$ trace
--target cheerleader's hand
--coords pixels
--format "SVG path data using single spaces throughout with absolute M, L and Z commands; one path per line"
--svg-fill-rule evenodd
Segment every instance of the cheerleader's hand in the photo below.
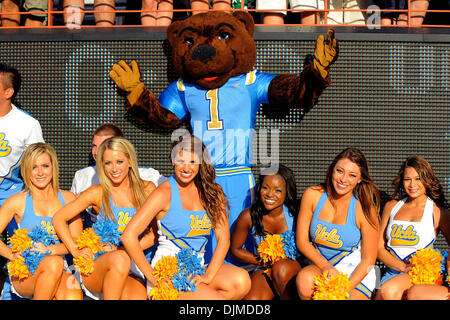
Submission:
M 198 288 L 198 287 L 201 283 L 208 284 L 211 282 L 211 279 L 205 275 L 197 275 L 191 278 L 191 284 L 195 284 L 196 287 Z
M 331 265 L 329 265 L 321 269 L 322 273 L 327 273 L 327 278 L 338 275 L 339 271 L 334 267 Z
M 45 246 L 43 243 L 39 242 L 38 243 L 34 243 L 33 246 L 34 246 L 33 250 L 40 253 L 45 253 L 54 254 L 54 252 L 51 246 Z
M 102 245 L 102 251 L 104 252 L 108 252 L 115 251 L 117 248 L 118 247 L 114 245 L 109 243 L 107 243 Z
M 413 268 L 413 265 L 409 263 L 406 263 L 402 271 L 402 272 L 407 273 Z
M 270 263 L 268 263 L 264 262 L 264 261 L 258 253 L 256 256 L 256 259 L 261 267 L 266 268 L 270 267 Z
M 10 260 L 17 259 L 23 258 L 22 252 L 16 252 L 12 254 L 12 259 Z
M 91 249 L 86 247 L 87 248 L 80 249 L 76 249 L 73 253 L 73 258 L 77 258 L 81 256 L 85 258 L 87 260 L 93 260 L 94 258 L 94 254 Z

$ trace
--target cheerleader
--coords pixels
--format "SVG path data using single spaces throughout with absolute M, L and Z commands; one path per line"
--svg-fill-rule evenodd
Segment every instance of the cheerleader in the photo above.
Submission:
M 215 181 L 215 171 L 211 163 L 208 152 L 204 144 L 196 137 L 189 135 L 179 137 L 171 146 L 171 161 L 175 174 L 159 186 L 147 199 L 145 203 L 132 219 L 122 235 L 122 241 L 129 254 L 148 280 L 149 291 L 157 282 L 153 270 L 157 262 L 165 256 L 175 256 L 183 248 L 188 249 L 197 254 L 199 258 L 203 259 L 207 242 L 210 238 L 211 232 L 214 231 L 217 239 L 217 246 L 203 275 L 196 275 L 191 279 L 196 286 L 195 291 L 182 291 L 178 299 L 240 299 L 245 296 L 250 288 L 250 279 L 247 272 L 243 269 L 229 264 L 222 264 L 230 246 L 230 235 L 228 221 L 226 199 L 221 187 Z M 147 260 L 138 244 L 138 237 L 153 220 L 157 221 L 158 231 L 158 241 L 155 255 L 150 264 Z
M 348 275 L 351 283 L 349 291 L 350 299 L 366 300 L 371 298 L 376 284 L 376 277 L 374 267 L 377 255 L 377 239 L 379 227 L 378 213 L 379 209 L 379 191 L 369 175 L 367 161 L 364 155 L 360 150 L 353 148 L 347 148 L 337 155 L 328 168 L 324 182 L 320 185 L 307 188 L 302 197 L 297 226 L 297 245 L 299 249 L 311 263 L 300 271 L 297 277 L 297 288 L 301 299 L 310 299 L 314 292 L 314 277 L 326 272 L 328 277 L 336 275 L 340 272 Z
M 27 229 L 31 231 L 37 226 L 41 227 L 56 240 L 45 244 L 38 242 L 33 244 L 32 252 L 46 254 L 39 264 L 35 272 L 22 280 L 18 274 L 10 274 L 11 292 L 21 298 L 40 300 L 81 300 L 83 295 L 79 284 L 68 270 L 64 257 L 69 252 L 64 244 L 57 238 L 52 222 L 52 218 L 59 209 L 76 197 L 69 191 L 59 190 L 59 167 L 56 152 L 48 143 L 33 143 L 25 151 L 22 159 L 21 174 L 24 180 L 25 189 L 9 198 L 0 208 L 0 229 L 1 233 L 8 226 L 8 232 L 11 237 L 16 229 Z M 71 236 L 78 237 L 82 230 L 82 221 L 78 214 L 68 221 L 67 229 Z M 14 252 L 4 243 L 0 241 L 0 255 L 11 261 L 16 258 L 22 258 L 22 252 Z
M 100 184 L 92 186 L 80 194 L 76 199 L 59 210 L 53 218 L 53 222 L 56 231 L 75 259 L 81 257 L 88 261 L 94 259 L 94 252 L 89 248 L 77 248 L 76 238 L 72 237 L 68 230 L 66 223 L 91 206 L 92 212 L 98 215 L 98 221 L 106 220 L 115 222 L 116 232 L 120 235 L 138 208 L 142 206 L 147 196 L 156 188 L 152 182 L 142 180 L 139 176 L 137 164 L 137 159 L 134 147 L 128 140 L 122 137 L 111 137 L 102 142 L 99 148 L 97 156 L 98 172 Z M 147 299 L 144 279 L 140 271 L 134 268 L 134 264 L 120 243 L 116 245 L 104 244 L 102 248 L 103 254 L 94 260 L 93 273 L 81 275 L 81 281 L 85 294 L 92 299 L 117 300 L 143 300 Z M 145 242 L 155 234 L 147 231 L 139 244 L 143 249 L 150 248 L 147 244 L 154 241 Z
M 255 197 L 250 208 L 243 211 L 238 218 L 231 239 L 231 254 L 238 259 L 248 264 L 257 265 L 251 276 L 252 283 L 251 290 L 244 299 L 255 300 L 269 300 L 276 297 L 285 300 L 294 299 L 297 295 L 295 284 L 295 278 L 300 269 L 300 263 L 294 259 L 284 258 L 271 265 L 270 277 L 265 270 L 266 266 L 257 253 L 248 251 L 244 246 L 247 237 L 250 232 L 256 249 L 267 235 L 282 234 L 286 232 L 295 233 L 295 226 L 298 210 L 297 189 L 294 174 L 289 168 L 280 164 L 276 173 L 265 175 L 261 174 L 255 188 Z M 294 242 L 295 250 L 294 256 L 297 254 L 297 249 Z
M 442 187 L 431 166 L 426 159 L 420 156 L 413 156 L 406 159 L 402 164 L 392 184 L 394 188 L 393 200 L 386 203 L 383 212 L 381 224 L 381 230 L 378 242 L 378 258 L 388 267 L 381 280 L 381 287 L 377 294 L 377 299 L 392 300 L 398 300 L 407 298 L 414 299 L 423 299 L 435 297 L 431 299 L 448 299 L 447 287 L 422 285 L 413 286 L 409 272 L 413 267 L 408 261 L 418 250 L 432 247 L 438 233 L 441 229 L 448 242 L 450 234 L 450 216 L 446 209 L 447 205 Z

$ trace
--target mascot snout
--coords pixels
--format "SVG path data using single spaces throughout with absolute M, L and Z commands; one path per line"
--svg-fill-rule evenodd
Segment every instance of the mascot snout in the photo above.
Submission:
M 201 45 L 194 49 L 193 53 L 192 54 L 192 59 L 202 61 L 200 62 L 205 63 L 216 56 L 216 49 L 208 44 L 203 44 L 205 45 Z

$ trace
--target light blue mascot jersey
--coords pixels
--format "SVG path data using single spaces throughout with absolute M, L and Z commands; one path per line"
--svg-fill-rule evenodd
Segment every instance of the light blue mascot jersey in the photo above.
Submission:
M 212 162 L 216 168 L 231 167 L 238 165 L 251 166 L 252 152 L 252 141 L 256 116 L 260 105 L 268 102 L 268 87 L 275 75 L 266 73 L 262 73 L 252 69 L 249 73 L 230 78 L 222 87 L 215 89 L 206 89 L 195 84 L 184 83 L 181 79 L 170 84 L 167 89 L 163 91 L 159 98 L 161 105 L 172 112 L 182 121 L 190 119 L 192 134 L 201 139 L 207 147 L 211 155 Z

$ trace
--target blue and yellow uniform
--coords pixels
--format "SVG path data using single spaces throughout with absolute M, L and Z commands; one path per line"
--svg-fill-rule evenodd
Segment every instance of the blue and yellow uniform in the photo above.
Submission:
M 12 235 L 17 228 L 22 229 L 27 229 L 32 230 L 36 225 L 40 225 L 46 229 L 48 234 L 54 235 L 57 240 L 57 243 L 61 243 L 55 232 L 52 222 L 52 217 L 41 216 L 37 216 L 35 213 L 33 203 L 33 199 L 28 190 L 26 194 L 25 207 L 24 212 L 21 221 L 17 224 L 14 219 L 8 226 L 8 232 Z M 13 287 L 9 278 L 5 279 L 4 287 L 2 293 L 2 300 L 17 300 L 21 298 L 32 298 L 30 297 L 23 297 L 15 291 Z M 65 203 L 61 191 L 58 191 L 58 199 L 64 207 Z
M 429 197 L 427 199 L 421 220 L 417 222 L 409 221 L 405 221 L 394 219 L 397 213 L 407 200 L 407 198 L 401 199 L 403 200 L 398 201 L 391 211 L 390 215 L 390 219 L 386 228 L 385 236 L 386 238 L 386 249 L 397 258 L 405 262 L 406 263 L 418 250 L 430 247 L 432 247 L 436 239 L 436 235 L 434 223 L 433 207 L 434 203 Z M 402 274 L 402 272 L 389 268 L 388 267 L 380 282 L 383 283 L 396 276 Z
M 111 212 L 113 216 L 113 220 L 117 226 L 117 232 L 121 235 L 132 218 L 137 210 L 135 207 L 123 207 L 115 206 L 112 199 L 110 197 L 110 204 Z M 103 299 L 103 293 L 95 292 L 88 289 L 82 282 L 81 276 L 78 273 L 77 276 L 81 284 L 83 290 L 86 295 L 92 299 L 97 300 Z M 132 274 L 143 279 L 145 277 L 133 261 L 131 261 L 130 272 Z M 99 213 L 96 221 L 100 221 L 108 219 L 104 210 L 103 205 Z M 153 255 L 152 247 L 144 250 L 144 254 Z M 121 241 L 118 246 L 122 246 Z
M 289 212 L 289 210 L 284 204 L 283 206 L 283 210 L 286 223 L 288 228 L 287 231 L 295 232 L 295 227 L 293 217 Z M 265 236 L 256 234 L 256 231 L 254 226 L 252 226 L 251 231 L 251 232 L 253 239 L 255 248 L 257 248 L 262 241 L 264 240 Z
M 182 121 L 189 119 L 193 134 L 202 140 L 210 152 L 212 162 L 216 170 L 217 177 L 216 182 L 221 185 L 230 205 L 229 222 L 232 230 L 239 214 L 251 204 L 254 179 L 251 169 L 252 163 L 252 143 L 257 112 L 262 104 L 268 103 L 268 87 L 275 75 L 252 70 L 248 73 L 230 78 L 222 87 L 214 89 L 206 89 L 193 83 L 184 83 L 181 79 L 170 84 L 167 89 L 163 91 L 159 98 L 161 105 L 175 114 Z M 207 249 L 205 259 L 209 260 L 215 247 L 216 242 L 213 234 L 212 248 Z M 228 254 L 226 261 L 240 264 Z
M 212 224 L 205 210 L 197 211 L 190 211 L 183 209 L 180 196 L 178 185 L 174 177 L 172 176 L 168 178 L 171 190 L 171 201 L 169 211 L 159 220 L 157 220 L 158 232 L 158 244 L 155 255 L 151 263 L 154 267 L 158 260 L 165 256 L 171 255 L 174 256 L 183 248 L 187 248 L 196 252 L 200 258 L 204 256 L 206 245 L 210 237 L 212 229 Z
M 21 220 L 18 224 L 18 229 L 33 229 L 36 225 L 40 225 L 45 228 L 48 234 L 54 235 L 60 244 L 60 241 L 56 234 L 55 230 L 52 223 L 52 217 L 41 216 L 37 216 L 35 213 L 33 203 L 33 198 L 27 190 L 25 208 L 23 216 Z M 65 203 L 61 191 L 58 191 L 58 199 L 64 207 Z
M 113 220 L 116 224 L 118 233 L 121 235 L 130 221 L 132 217 L 133 217 L 137 210 L 135 207 L 123 207 L 115 206 L 111 198 L 110 200 L 111 214 L 112 212 L 114 218 Z M 102 208 L 98 216 L 98 220 L 107 219 L 105 212 L 102 205 Z
M 352 195 L 349 206 L 345 225 L 333 224 L 320 219 L 319 215 L 329 195 L 325 192 L 321 196 L 317 205 L 314 211 L 310 226 L 310 237 L 313 243 L 323 257 L 328 261 L 338 270 L 350 276 L 361 261 L 361 233 L 356 224 L 356 211 L 357 199 Z M 376 285 L 376 277 L 375 270 L 373 267 L 361 282 L 356 286 L 356 290 L 360 291 L 369 298 L 370 298 Z

